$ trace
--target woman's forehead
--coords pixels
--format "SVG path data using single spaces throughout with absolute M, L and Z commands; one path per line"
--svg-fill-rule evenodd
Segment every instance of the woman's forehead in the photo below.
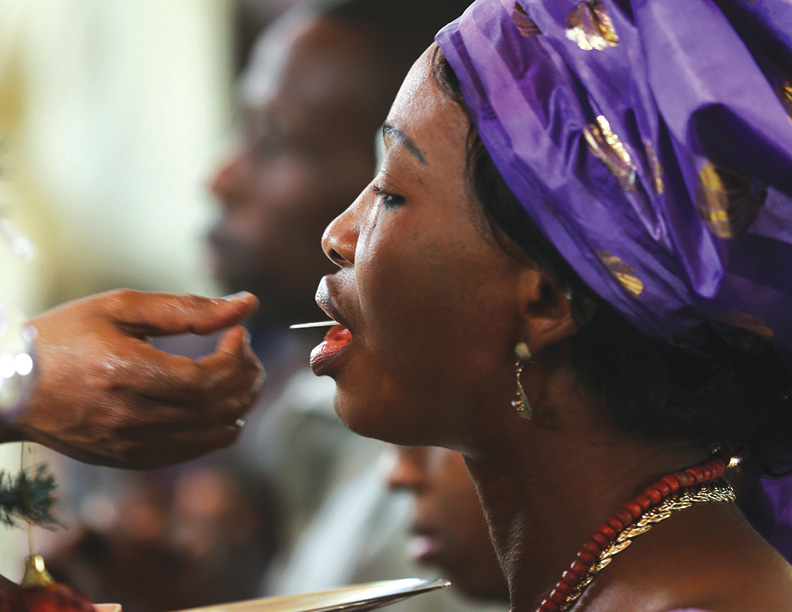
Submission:
M 413 65 L 406 77 L 391 108 L 386 125 L 406 137 L 410 143 L 425 153 L 426 165 L 431 167 L 434 160 L 446 159 L 450 151 L 455 150 L 462 160 L 465 154 L 465 141 L 469 126 L 468 119 L 461 107 L 444 92 L 437 81 L 434 68 L 437 52 L 435 44 L 427 49 Z

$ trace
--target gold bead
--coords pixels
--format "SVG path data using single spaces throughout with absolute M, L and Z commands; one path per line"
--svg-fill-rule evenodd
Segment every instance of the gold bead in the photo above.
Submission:
M 516 343 L 515 350 L 515 355 L 518 360 L 524 362 L 532 360 L 532 354 L 529 347 L 527 343 L 523 341 Z

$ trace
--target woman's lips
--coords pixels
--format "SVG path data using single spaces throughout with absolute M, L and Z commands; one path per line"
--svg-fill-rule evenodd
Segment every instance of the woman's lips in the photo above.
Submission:
M 422 564 L 430 564 L 434 565 L 439 564 L 442 555 L 440 541 L 435 537 L 428 534 L 413 534 L 408 543 L 408 553 L 410 557 L 415 563 Z
M 352 338 L 351 332 L 343 325 L 340 324 L 332 326 L 325 336 L 324 341 L 314 348 L 311 353 L 310 360 L 310 364 L 314 374 L 318 376 L 325 375 L 332 375 L 337 369 L 339 360 Z

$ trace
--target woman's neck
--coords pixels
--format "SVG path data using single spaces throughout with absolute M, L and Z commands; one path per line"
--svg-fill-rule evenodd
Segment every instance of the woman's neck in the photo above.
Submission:
M 583 543 L 616 511 L 620 509 L 646 486 L 661 476 L 701 462 L 706 456 L 700 449 L 667 445 L 654 445 L 630 435 L 618 433 L 611 437 L 562 434 L 557 431 L 547 430 L 529 440 L 513 434 L 499 446 L 499 451 L 486 453 L 484 458 L 468 459 L 468 467 L 479 489 L 495 546 L 508 582 L 513 609 L 519 612 L 533 612 L 570 564 Z

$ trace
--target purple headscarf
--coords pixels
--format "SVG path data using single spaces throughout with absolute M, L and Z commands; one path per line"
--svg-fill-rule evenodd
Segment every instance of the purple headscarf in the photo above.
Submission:
M 437 34 L 437 41 L 460 82 L 462 95 L 482 141 L 504 179 L 539 228 L 589 286 L 642 332 L 706 354 L 722 340 L 758 351 L 773 348 L 792 373 L 792 3 L 767 0 L 478 0 L 456 21 Z M 792 561 L 792 494 L 790 478 L 775 485 L 762 480 L 757 489 L 764 496 L 754 516 L 764 515 L 767 534 L 785 511 L 785 532 L 775 542 Z
M 592 289 L 642 332 L 706 353 L 717 336 L 732 344 L 772 346 L 792 371 L 792 82 L 792 5 L 784 2 L 688 0 L 480 0 L 436 36 L 439 45 L 460 80 L 463 96 L 484 144 L 508 185 L 546 236 Z

